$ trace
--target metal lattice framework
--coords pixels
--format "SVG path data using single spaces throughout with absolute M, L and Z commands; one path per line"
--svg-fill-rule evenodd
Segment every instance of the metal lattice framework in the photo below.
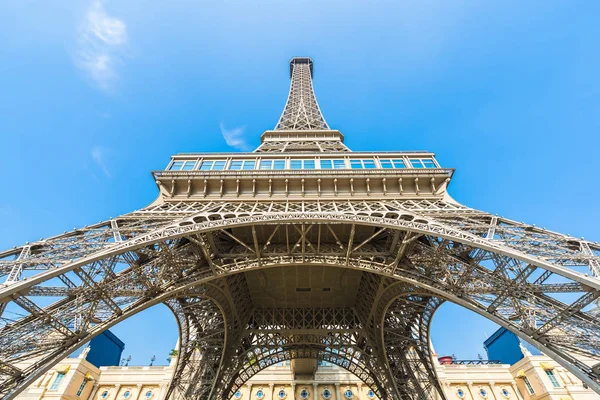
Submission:
M 178 399 L 228 399 L 249 377 L 280 361 L 301 358 L 327 361 L 351 371 L 383 399 L 428 399 L 436 395 L 445 398 L 436 376 L 429 344 L 429 329 L 433 313 L 444 300 L 459 304 L 510 330 L 551 356 L 600 394 L 600 363 L 590 366 L 579 358 L 600 360 L 600 318 L 593 307 L 600 294 L 600 245 L 496 216 L 457 204 L 443 191 L 433 190 L 432 194 L 372 192 L 337 192 L 328 198 L 304 192 L 304 178 L 290 175 L 288 179 L 302 179 L 303 194 L 292 196 L 287 192 L 279 194 L 269 191 L 249 201 L 222 189 L 218 200 L 189 195 L 181 202 L 173 193 L 138 211 L 0 253 L 0 273 L 5 283 L 0 286 L 0 302 L 3 313 L 0 328 L 0 394 L 10 399 L 88 340 L 129 317 L 156 304 L 165 303 L 174 312 L 180 328 L 179 360 L 167 396 Z M 285 277 L 300 271 L 340 271 L 359 277 L 355 295 L 345 295 L 341 306 L 325 295 L 320 306 L 298 306 L 298 298 L 279 304 L 266 302 L 253 295 L 254 275 L 271 271 Z M 292 87 L 304 84 L 312 63 L 292 62 Z M 285 111 L 279 124 L 298 120 L 292 110 Z M 288 150 L 298 143 L 288 139 L 281 141 Z M 223 170 L 221 180 L 238 178 Z M 319 128 L 328 130 L 321 116 Z

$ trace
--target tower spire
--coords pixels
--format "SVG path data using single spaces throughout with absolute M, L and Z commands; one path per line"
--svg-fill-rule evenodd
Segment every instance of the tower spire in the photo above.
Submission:
M 349 150 L 344 144 L 344 138 L 341 132 L 331 129 L 326 122 L 317 103 L 312 84 L 313 68 L 313 61 L 308 57 L 294 57 L 290 62 L 290 72 L 291 82 L 287 102 L 279 120 L 274 130 L 264 132 L 261 138 L 261 144 L 255 152 L 348 152 Z
M 285 107 L 277 124 L 274 130 L 328 130 L 330 129 L 325 120 L 317 103 L 312 84 L 313 66 L 313 62 L 311 58 L 307 57 L 294 57 L 290 62 L 290 73 L 291 81 L 289 95 Z

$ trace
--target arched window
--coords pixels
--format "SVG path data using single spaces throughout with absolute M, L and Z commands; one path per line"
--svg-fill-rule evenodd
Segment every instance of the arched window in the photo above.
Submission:
M 256 398 L 259 399 L 263 399 L 265 395 L 264 394 L 263 390 L 261 389 L 259 389 L 256 394 Z
M 331 399 L 332 395 L 331 391 L 329 389 L 325 388 L 322 393 L 323 398 L 327 400 L 330 399 Z
M 286 394 L 285 390 L 281 389 L 278 393 L 278 397 L 281 399 L 285 399 L 287 394 Z
M 347 399 L 352 399 L 354 396 L 352 390 L 348 388 L 348 389 L 345 390 L 344 395 Z
M 303 388 L 300 394 L 300 397 L 303 399 L 308 399 L 309 395 L 309 394 L 308 390 L 304 388 L 304 390 Z

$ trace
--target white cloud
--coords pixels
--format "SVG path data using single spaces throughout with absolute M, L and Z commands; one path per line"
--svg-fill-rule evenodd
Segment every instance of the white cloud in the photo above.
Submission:
M 89 7 L 79 28 L 75 61 L 76 66 L 88 75 L 98 88 L 106 92 L 111 92 L 118 77 L 117 66 L 122 63 L 124 48 L 128 41 L 127 26 L 123 21 L 107 14 L 104 8 L 102 0 L 94 0 Z
M 111 178 L 111 175 L 107 168 L 106 163 L 106 161 L 107 149 L 103 148 L 99 146 L 96 146 L 92 149 L 90 154 L 93 160 L 107 177 Z
M 220 127 L 221 133 L 227 144 L 230 146 L 243 151 L 248 151 L 251 147 L 246 141 L 246 139 L 244 135 L 245 131 L 245 127 L 238 127 L 231 129 L 226 129 L 223 123 L 220 123 Z

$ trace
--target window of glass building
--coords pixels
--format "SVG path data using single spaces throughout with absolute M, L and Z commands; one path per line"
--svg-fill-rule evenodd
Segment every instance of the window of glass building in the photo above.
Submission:
M 351 159 L 350 161 L 352 170 L 353 169 L 373 169 L 375 168 L 375 164 L 374 159 Z
M 171 166 L 169 170 L 173 171 L 182 170 L 193 170 L 196 163 L 195 161 L 175 161 Z
M 232 160 L 229 166 L 229 170 L 253 170 L 255 167 L 256 161 L 254 160 Z
M 399 169 L 402 168 L 406 168 L 406 166 L 404 160 L 400 159 L 380 159 L 381 167 L 385 169 L 391 169 L 395 168 Z
M 299 169 L 315 169 L 315 160 L 313 159 L 294 159 L 290 160 L 290 168 L 298 170 Z
M 546 375 L 547 375 L 551 382 L 554 388 L 559 388 L 561 387 L 561 385 L 558 381 L 552 370 L 545 370 Z
M 342 169 L 346 168 L 344 159 L 321 159 L 320 162 L 320 167 L 323 169 Z
M 285 160 L 261 160 L 260 163 L 259 169 L 264 170 L 281 170 L 285 169 Z
M 82 394 L 88 381 L 86 380 L 88 379 L 84 379 L 77 391 L 75 395 L 79 397 Z
M 413 168 L 437 168 L 435 164 L 432 159 L 428 158 L 424 158 L 426 159 L 411 159 L 410 161 Z
M 523 377 L 523 381 L 526 387 L 530 394 L 534 394 L 535 392 L 527 377 Z
M 50 390 L 54 391 L 58 390 L 58 389 L 64 378 L 66 374 L 63 372 L 59 372 L 56 377 L 52 385 L 51 384 Z
M 226 162 L 225 160 L 207 160 L 202 162 L 199 169 L 202 170 L 224 170 Z

